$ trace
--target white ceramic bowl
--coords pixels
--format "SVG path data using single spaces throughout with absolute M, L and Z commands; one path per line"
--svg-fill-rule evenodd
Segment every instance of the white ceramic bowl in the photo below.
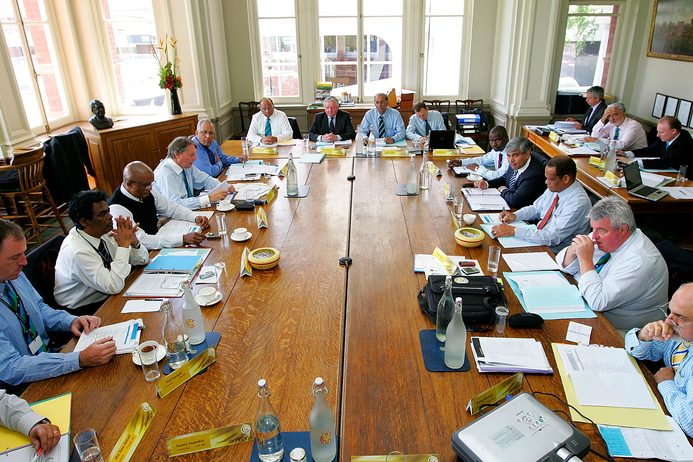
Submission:
M 463 218 L 463 220 L 466 225 L 472 225 L 476 220 L 476 214 L 470 213 L 468 214 L 464 214 L 462 218 Z

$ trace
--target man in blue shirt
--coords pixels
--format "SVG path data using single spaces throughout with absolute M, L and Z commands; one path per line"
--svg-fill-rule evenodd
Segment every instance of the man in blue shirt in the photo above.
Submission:
M 192 140 L 196 147 L 196 159 L 193 164 L 201 171 L 215 178 L 219 176 L 224 170 L 224 168 L 234 163 L 239 163 L 245 161 L 245 156 L 237 157 L 224 154 L 215 138 L 215 130 L 213 125 L 209 119 L 203 119 L 198 122 L 195 135 Z
M 370 127 L 373 127 L 374 132 L 376 139 L 383 139 L 386 144 L 392 144 L 405 139 L 405 129 L 402 117 L 398 111 L 387 106 L 387 96 L 383 93 L 379 93 L 375 95 L 374 101 L 375 107 L 366 112 L 362 121 L 360 130 L 364 135 L 364 144 L 366 144 L 369 133 Z
M 48 352 L 47 347 L 49 339 L 48 332 L 71 332 L 76 336 L 80 336 L 82 332 L 88 333 L 100 325 L 100 318 L 93 316 L 74 316 L 62 310 L 56 310 L 45 304 L 22 271 L 27 262 L 25 255 L 26 243 L 22 229 L 9 221 L 0 218 L 0 362 L 3 366 L 0 370 L 0 387 L 5 388 L 61 375 L 76 371 L 83 367 L 105 364 L 116 354 L 116 344 L 110 337 L 99 340 L 81 352 L 59 353 Z
M 431 130 L 447 130 L 443 117 L 440 112 L 433 110 L 428 110 L 427 105 L 423 102 L 419 102 L 414 105 L 414 110 L 415 114 L 410 117 L 406 132 L 406 138 L 411 140 L 415 143 L 424 144 L 428 141 Z

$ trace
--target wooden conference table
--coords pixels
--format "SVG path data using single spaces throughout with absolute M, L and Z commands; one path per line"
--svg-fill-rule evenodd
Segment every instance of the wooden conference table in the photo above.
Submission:
M 679 200 L 668 196 L 657 202 L 650 201 L 629 195 L 626 188 L 610 187 L 599 181 L 597 177 L 605 176 L 603 171 L 589 164 L 589 155 L 571 155 L 577 165 L 577 178 L 584 187 L 600 198 L 614 195 L 623 199 L 630 205 L 636 215 L 655 214 L 667 214 L 676 213 L 681 214 L 693 212 L 693 200 Z M 547 136 L 539 135 L 523 126 L 523 136 L 527 137 L 534 145 L 547 155 L 551 157 L 561 154 L 569 154 L 564 150 Z M 676 177 L 677 173 L 657 173 L 665 176 Z M 693 186 L 693 181 L 687 180 L 682 186 Z M 673 183 L 667 186 L 674 186 Z
M 142 370 L 126 355 L 119 355 L 106 365 L 35 383 L 22 396 L 31 402 L 72 391 L 72 433 L 89 428 L 96 429 L 105 456 L 111 451 L 137 407 L 146 400 L 157 413 L 131 460 L 167 461 L 166 438 L 254 420 L 258 402 L 256 383 L 259 378 L 267 379 L 283 431 L 307 431 L 312 404 L 311 383 L 317 375 L 325 378 L 330 391 L 328 401 L 337 416 L 340 460 L 348 462 L 351 456 L 385 454 L 397 450 L 406 453 L 437 453 L 447 462 L 456 460 L 450 444 L 451 433 L 475 419 L 464 410 L 470 397 L 507 378 L 508 374 L 478 374 L 475 367 L 465 373 L 430 373 L 424 368 L 418 340 L 418 331 L 434 327 L 418 308 L 416 294 L 426 281 L 412 270 L 414 253 L 431 253 L 436 245 L 448 254 L 477 258 L 485 269 L 490 238 L 479 248 L 465 249 L 455 244 L 449 209 L 442 196 L 442 180 L 454 185 L 456 192 L 464 180 L 451 175 L 440 160 L 444 176 L 416 197 L 399 197 L 394 194 L 395 183 L 404 183 L 409 165 L 408 159 L 325 158 L 321 164 L 297 164 L 300 181 L 311 186 L 307 198 L 290 200 L 283 197 L 283 187 L 275 201 L 265 207 L 270 228 L 257 230 L 253 213 L 234 211 L 226 214 L 229 230 L 243 225 L 253 233 L 251 240 L 241 245 L 227 239 L 207 241 L 203 244 L 213 249 L 205 264 L 226 261 L 228 274 L 221 284 L 222 302 L 203 310 L 206 330 L 221 332 L 216 363 L 161 400 L 157 397 L 154 384 L 144 382 Z M 252 277 L 239 278 L 239 261 L 243 248 L 274 247 L 282 251 L 280 266 L 268 271 L 253 271 Z M 507 335 L 539 338 L 556 371 L 550 343 L 564 341 L 568 321 L 548 321 L 541 330 L 508 329 Z M 247 461 L 254 443 L 250 442 L 176 458 L 182 461 Z M 622 340 L 603 316 L 580 321 L 592 326 L 592 343 L 622 346 Z M 558 373 L 548 376 L 526 375 L 525 390 L 550 392 L 565 398 Z M 113 295 L 98 312 L 105 325 L 138 316 L 120 314 L 126 299 Z M 145 326 L 141 340 L 161 340 L 162 313 L 141 313 Z M 600 452 L 606 451 L 590 425 L 578 424 Z M 505 290 L 511 314 L 522 310 L 510 289 Z M 337 264 L 340 257 L 349 255 L 354 261 L 348 269 Z M 551 409 L 567 409 L 555 400 L 540 399 Z M 181 299 L 173 299 L 174 311 L 179 314 Z M 500 271 L 509 271 L 502 259 Z M 128 278 L 130 284 L 140 269 Z M 355 182 L 346 181 L 353 172 Z

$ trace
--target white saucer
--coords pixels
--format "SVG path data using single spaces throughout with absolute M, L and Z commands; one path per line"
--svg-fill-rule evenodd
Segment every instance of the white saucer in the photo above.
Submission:
M 222 295 L 221 292 L 217 291 L 215 297 L 207 302 L 206 303 L 201 300 L 198 296 L 195 296 L 195 299 L 200 306 L 209 306 L 213 305 L 217 303 L 222 299 Z
M 477 174 L 472 173 L 467 176 L 467 179 L 471 181 L 477 181 L 482 179 L 482 176 Z
M 235 205 L 230 203 L 228 207 L 223 207 L 223 208 L 218 205 L 216 206 L 216 210 L 223 212 L 231 211 L 232 210 L 235 208 Z
M 240 242 L 246 241 L 252 237 L 252 233 L 248 231 L 244 237 L 236 237 L 232 232 L 231 237 L 231 238 L 233 241 Z
M 156 358 L 157 356 L 157 362 L 162 360 L 166 355 L 166 350 L 164 346 L 164 345 L 159 344 L 157 351 Z M 132 352 L 132 360 L 137 366 L 141 365 L 139 355 L 138 355 L 136 350 Z

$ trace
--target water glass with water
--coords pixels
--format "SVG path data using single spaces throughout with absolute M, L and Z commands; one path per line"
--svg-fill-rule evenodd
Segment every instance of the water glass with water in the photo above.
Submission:
M 453 211 L 457 219 L 461 224 L 462 222 L 462 217 L 464 209 L 464 197 L 462 196 L 457 196 L 455 197 L 454 198 L 453 207 Z
M 681 185 L 686 182 L 687 177 L 687 173 L 688 165 L 680 165 L 676 181 L 677 184 Z
M 241 142 L 242 152 L 243 156 L 247 159 L 249 156 L 249 143 L 246 137 L 241 137 Z
M 307 151 L 309 150 L 309 135 L 310 134 L 307 133 L 303 134 L 303 138 L 304 150 Z
M 146 382 L 152 382 L 157 381 L 160 377 L 160 373 L 157 356 L 159 345 L 157 341 L 146 341 L 138 345 L 137 352 Z
M 488 270 L 495 278 L 497 275 L 501 253 L 501 248 L 497 246 L 490 246 L 489 251 L 487 265 Z
M 221 212 L 217 212 L 216 216 L 217 222 L 218 231 L 221 236 L 226 236 L 227 234 L 227 228 L 226 224 L 225 213 Z
M 101 450 L 97 438 L 95 429 L 85 429 L 74 436 L 74 444 L 81 461 L 82 462 L 103 462 L 103 458 L 101 454 Z

